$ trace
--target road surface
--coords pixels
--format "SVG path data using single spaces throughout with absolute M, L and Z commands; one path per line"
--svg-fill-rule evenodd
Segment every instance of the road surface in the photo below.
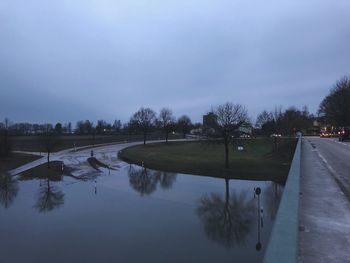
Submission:
M 299 215 L 300 222 L 299 249 L 299 261 L 303 263 L 350 262 L 350 201 L 349 197 L 350 183 L 350 142 L 341 143 L 334 139 L 316 138 L 304 138 L 302 145 L 301 180 L 301 188 Z
M 329 138 L 307 138 L 314 150 L 321 159 L 324 164 L 334 177 L 344 193 L 350 199 L 350 141 L 340 142 L 335 138 L 327 139 Z

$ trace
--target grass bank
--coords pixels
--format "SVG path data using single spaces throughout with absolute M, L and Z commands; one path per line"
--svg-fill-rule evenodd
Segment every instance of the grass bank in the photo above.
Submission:
M 42 179 L 47 179 L 47 178 L 53 181 L 59 181 L 61 180 L 63 176 L 71 176 L 70 172 L 73 171 L 68 167 L 64 167 L 64 169 L 62 172 L 62 162 L 60 161 L 51 161 L 50 164 L 50 169 L 48 168 L 47 163 L 38 166 L 34 168 L 28 170 L 20 174 L 19 175 L 21 179 L 21 180 Z
M 240 139 L 235 141 L 235 144 L 230 146 L 229 164 L 229 168 L 224 168 L 224 145 L 217 142 L 204 141 L 159 143 L 144 145 L 133 146 L 123 150 L 119 155 L 122 160 L 139 165 L 143 162 L 145 167 L 164 171 L 227 178 L 258 180 L 270 180 L 280 182 L 284 182 L 287 176 L 292 159 L 296 143 L 296 139 L 279 139 L 278 144 L 278 148 L 276 151 L 274 141 L 269 138 L 262 138 L 258 139 Z M 236 150 L 238 146 L 243 146 L 245 150 L 241 151 Z
M 31 155 L 27 154 L 16 153 L 12 153 L 9 157 L 4 158 L 0 158 L 0 173 L 3 173 L 16 168 L 27 163 L 35 160 L 40 158 L 40 156 Z

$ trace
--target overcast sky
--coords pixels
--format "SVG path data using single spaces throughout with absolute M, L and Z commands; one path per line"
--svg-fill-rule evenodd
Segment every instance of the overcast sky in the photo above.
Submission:
M 195 121 L 201 120 L 201 116 L 213 106 L 228 101 L 245 105 L 252 119 L 264 109 L 273 109 L 276 105 L 301 107 L 306 104 L 311 112 L 316 112 L 320 102 L 337 80 L 350 72 L 350 0 L 264 0 L 219 0 L 127 0 L 122 1 L 112 0 L 0 0 L 0 120 L 7 116 L 13 121 L 48 122 L 104 119 L 108 121 L 119 119 L 125 121 L 141 106 L 150 107 L 157 111 L 163 107 L 170 107 L 176 116 L 187 114 Z

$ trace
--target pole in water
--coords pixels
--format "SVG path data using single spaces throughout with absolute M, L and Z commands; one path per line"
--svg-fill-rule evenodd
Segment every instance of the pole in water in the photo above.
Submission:
M 262 247 L 261 241 L 260 239 L 260 235 L 261 227 L 263 227 L 262 214 L 263 209 L 260 206 L 260 200 L 261 188 L 259 187 L 255 188 L 254 189 L 254 195 L 256 194 L 258 197 L 258 215 L 257 213 L 258 219 L 258 241 L 256 245 L 256 251 L 260 251 Z

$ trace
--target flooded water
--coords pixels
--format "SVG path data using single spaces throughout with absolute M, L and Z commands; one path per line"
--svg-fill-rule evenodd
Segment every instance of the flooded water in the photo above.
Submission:
M 282 192 L 282 187 L 272 182 L 263 182 L 222 179 L 145 170 L 137 166 L 123 165 L 119 170 L 101 173 L 96 179 L 83 182 L 66 176 L 59 182 L 38 179 L 27 181 L 7 178 L 0 181 L 0 262 L 8 263 L 27 262 L 86 262 L 211 262 L 261 262 Z M 256 187 L 261 187 L 261 195 L 253 195 Z

